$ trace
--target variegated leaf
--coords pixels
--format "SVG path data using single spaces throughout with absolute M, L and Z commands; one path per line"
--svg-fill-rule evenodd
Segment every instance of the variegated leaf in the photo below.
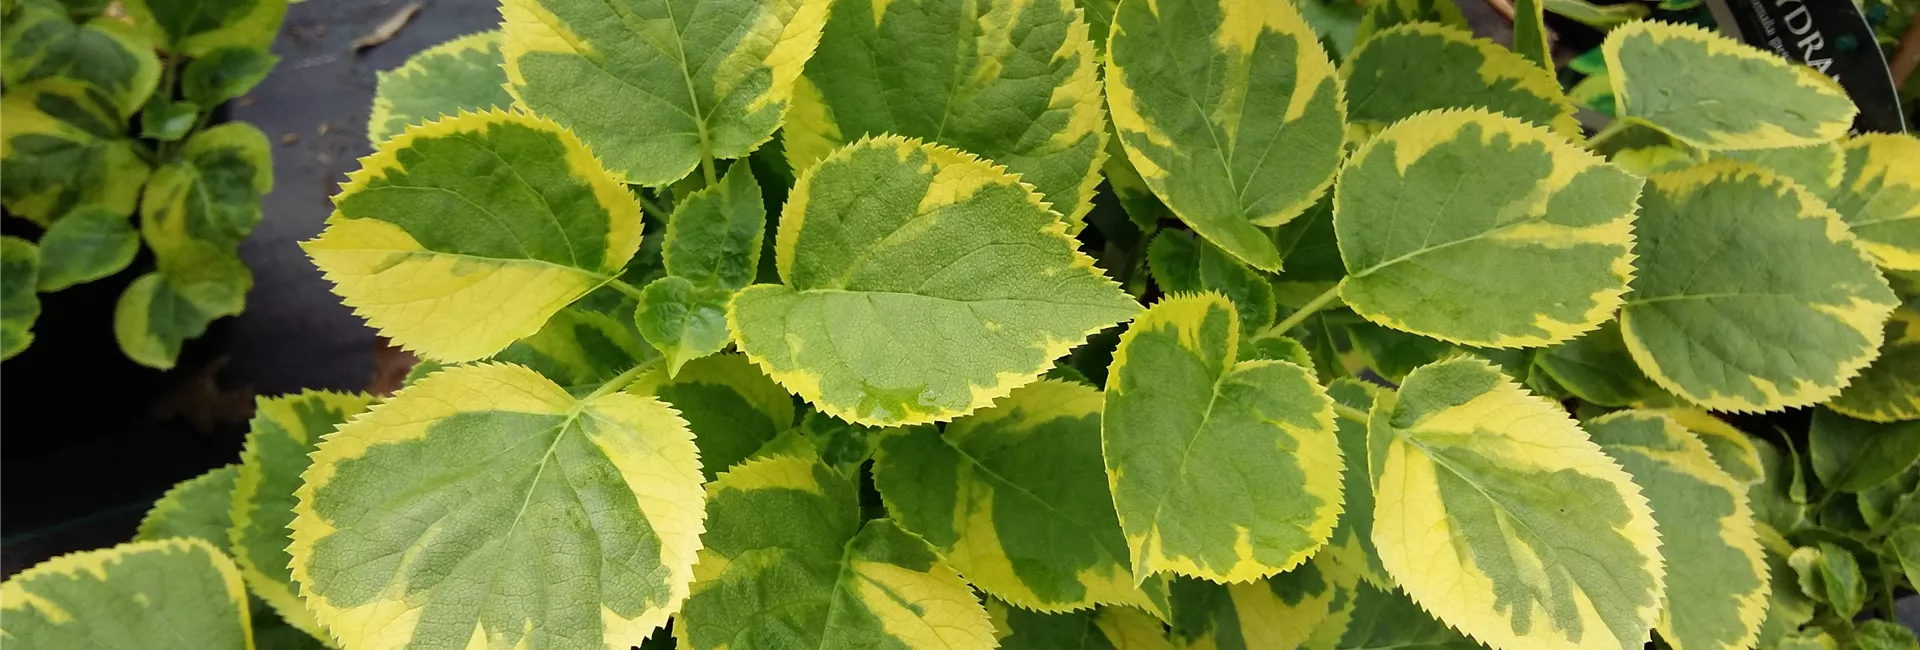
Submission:
M 1769 411 L 1818 403 L 1833 397 L 1879 353 L 1885 321 L 1898 301 L 1838 215 L 1802 188 L 1766 170 L 1733 161 L 1722 161 L 1654 177 L 1641 202 L 1637 278 L 1620 316 L 1622 335 L 1637 364 L 1661 387 L 1698 405 L 1722 411 Z
M 1920 270 L 1920 163 L 1920 140 L 1909 134 L 1885 134 L 1873 133 L 1854 137 L 1844 143 L 1845 173 L 1827 200 L 1855 234 L 1859 242 L 1881 266 L 1891 269 Z
M 1675 420 L 1651 411 L 1620 411 L 1585 423 L 1592 439 L 1642 487 L 1659 527 L 1662 555 L 1666 561 L 1664 606 L 1655 630 L 1675 650 L 1746 650 L 1754 645 L 1768 605 L 1769 575 L 1747 500 L 1746 485 L 1720 469 L 1704 444 Z
M 783 284 L 752 286 L 736 295 L 728 315 L 738 347 L 784 386 L 826 413 L 859 424 L 890 426 L 947 420 L 970 412 L 1037 378 L 1057 358 L 1091 334 L 1137 314 L 1140 306 L 1098 271 L 1065 233 L 1066 225 L 1018 178 L 965 153 L 888 135 L 848 145 L 803 174 L 786 205 L 777 237 L 776 265 Z
M 1545 23 L 1545 0 L 1515 0 L 1514 5 L 1514 17 L 1513 50 L 1550 73 L 1554 72 L 1556 68 L 1552 55 L 1552 46 L 1549 33 Z
M 199 337 L 213 320 L 243 311 L 245 294 L 251 287 L 251 275 L 237 255 L 203 249 L 209 254 L 175 257 L 171 273 L 151 272 L 136 278 L 123 292 L 116 303 L 113 324 L 116 339 L 123 353 L 138 363 L 158 369 L 167 369 L 173 366 L 185 341 Z
M 1356 49 L 1340 70 L 1350 98 L 1348 113 L 1350 138 L 1362 141 L 1398 121 L 1428 110 L 1482 108 L 1548 128 L 1564 138 L 1579 138 L 1580 126 L 1574 119 L 1574 106 L 1561 91 L 1553 74 L 1519 54 L 1474 35 L 1464 27 L 1452 27 L 1416 21 L 1376 33 Z
M 641 643 L 679 607 L 687 592 L 703 522 L 699 456 L 683 419 L 659 400 L 616 391 L 579 400 L 529 369 L 499 363 L 450 367 L 400 391 L 320 442 L 299 491 L 292 521 L 291 574 L 314 617 L 346 648 L 494 647 L 623 649 Z
M 985 650 L 994 646 L 994 632 L 986 611 L 959 575 L 928 543 L 885 518 L 862 523 L 856 484 L 807 453 L 751 460 L 724 473 L 707 488 L 709 530 L 702 540 L 692 593 L 674 625 L 675 636 L 686 650 L 771 647 L 843 648 L 886 647 L 907 650 Z
M 639 377 L 627 390 L 635 394 L 653 396 L 673 407 L 687 422 L 700 452 L 705 480 L 712 481 L 716 476 L 751 456 L 764 444 L 794 425 L 795 411 L 791 397 L 740 354 L 724 354 L 697 359 L 670 376 L 664 367 L 657 367 Z
M 99 206 L 86 206 L 69 212 L 47 229 L 40 241 L 41 269 L 37 279 L 37 288 L 43 292 L 51 292 L 110 276 L 124 269 L 132 262 L 140 247 L 140 236 L 127 216 Z
M 743 158 L 770 138 L 786 114 L 796 79 L 818 43 L 830 3 L 826 0 L 645 0 L 612 4 L 587 0 L 508 0 L 502 3 L 506 84 L 518 104 L 570 128 L 606 160 L 608 170 L 622 182 L 652 186 L 671 184 L 707 160 Z
M 272 44 L 281 27 L 290 0 L 124 0 L 122 6 L 133 24 L 138 25 L 168 52 L 198 57 L 224 47 L 236 46 L 264 50 Z
M 375 147 L 404 131 L 408 126 L 422 124 L 466 112 L 484 112 L 512 107 L 513 100 L 504 87 L 507 80 L 503 70 L 502 33 L 496 29 L 454 38 L 413 55 L 400 67 L 378 73 L 376 89 L 367 127 L 368 138 Z
M 1787 559 L 1793 550 L 1792 545 L 1762 521 L 1758 526 L 1765 559 L 1769 569 L 1770 595 L 1765 619 L 1757 638 L 1757 647 L 1781 649 L 1786 647 L 1783 641 L 1812 619 L 1816 603 L 1798 588 L 1796 572 Z
M 1084 384 L 1042 381 L 1021 388 L 987 408 L 948 424 L 944 434 L 929 427 L 906 429 L 881 438 L 875 457 L 874 481 L 893 519 L 926 539 L 976 588 L 1018 607 L 1045 612 L 1075 611 L 1097 604 L 1129 604 L 1166 615 L 1165 585 L 1152 580 L 1137 588 L 1132 579 L 1127 544 L 1115 514 L 1101 455 L 1101 392 Z
M 1483 650 L 1484 646 L 1468 638 L 1448 625 L 1436 619 L 1419 605 L 1391 585 L 1380 586 L 1362 583 L 1358 586 L 1351 618 L 1345 632 L 1334 647 L 1338 650 Z
M 1236 361 L 1239 332 L 1234 308 L 1224 297 L 1210 293 L 1166 298 L 1138 319 L 1122 337 L 1111 366 L 1102 421 L 1104 455 L 1115 506 L 1128 543 L 1136 582 L 1152 573 L 1167 572 L 1219 581 L 1249 581 L 1293 568 L 1314 554 L 1329 538 L 1341 508 L 1341 461 L 1330 401 L 1309 370 L 1285 361 L 1261 360 Z
M 620 273 L 640 245 L 641 218 L 638 203 L 570 132 L 549 121 L 523 114 L 496 112 L 463 114 L 408 129 L 365 159 L 334 200 L 336 207 L 323 234 L 302 244 L 346 304 L 403 347 L 441 362 L 460 362 L 488 356 L 535 332 L 559 310 Z
M 867 136 L 891 133 L 949 146 L 995 161 L 1031 185 L 1067 222 L 1069 232 L 1079 232 L 1099 179 L 1107 132 L 1089 27 L 1072 0 L 1021 2 L 1013 0 L 843 0 L 835 3 L 816 52 L 797 85 L 791 115 L 784 128 L 787 158 L 795 170 L 809 167 L 840 146 Z
M 116 20 L 91 20 L 77 25 L 59 3 L 24 1 L 10 11 L 0 39 L 5 48 L 0 57 L 6 65 L 0 71 L 0 80 L 12 88 L 48 78 L 62 78 L 80 82 L 101 93 L 120 118 L 130 117 L 146 103 L 158 84 L 162 67 L 151 42 L 127 22 Z
M 31 241 L 11 236 L 0 237 L 0 359 L 10 358 L 25 350 L 34 339 L 32 327 L 40 312 L 41 308 L 36 289 L 40 260 L 39 250 Z
M 1701 440 L 1718 466 L 1729 475 L 1751 487 L 1766 478 L 1766 467 L 1754 442 L 1743 432 L 1705 411 L 1692 408 L 1670 408 L 1656 411 L 1674 420 Z
M 226 465 L 175 485 L 158 500 L 142 519 L 133 541 L 151 541 L 172 538 L 192 538 L 202 540 L 225 553 L 230 549 L 226 531 L 231 525 L 230 509 L 234 488 L 239 471 L 236 465 Z
M 9 213 L 46 226 L 79 206 L 98 205 L 122 215 L 133 213 L 150 169 L 137 153 L 134 142 L 124 133 L 124 120 L 85 84 L 63 79 L 47 79 L 28 85 L 10 87 L 0 102 L 0 175 L 8 180 L 0 186 L 0 199 Z
M 320 439 L 367 409 L 374 399 L 368 395 L 310 391 L 299 394 L 258 400 L 235 483 L 225 502 L 229 525 L 218 539 L 229 548 L 249 588 L 293 626 L 313 636 L 325 638 L 325 633 L 298 595 L 302 589 L 291 578 L 288 525 L 294 520 L 295 496 Z
M 1858 111 L 1838 84 L 1814 70 L 1698 26 L 1640 20 L 1609 31 L 1603 49 L 1619 114 L 1646 122 L 1691 145 L 1706 150 L 1764 149 L 1816 144 L 1836 140 L 1845 135 Z
M 1884 327 L 1884 341 L 1878 357 L 1827 404 L 1828 408 L 1855 418 L 1877 422 L 1892 422 L 1920 419 L 1920 373 L 1913 370 L 1920 367 L 1920 298 L 1908 298 L 1889 318 Z
M 1173 213 L 1212 243 L 1259 270 L 1278 271 L 1282 262 L 1270 239 L 1258 226 L 1277 226 L 1302 214 L 1329 187 L 1342 153 L 1345 107 L 1337 73 L 1313 31 L 1291 3 L 1250 0 L 1206 0 L 1160 4 L 1151 0 L 1128 0 L 1120 4 L 1114 23 L 1105 82 L 1108 104 L 1121 141 L 1134 167 Z
M 1261 580 L 1221 585 L 1193 579 L 1176 579 L 1173 584 L 1173 608 L 1172 635 L 1183 650 L 1258 650 L 1326 647 L 1309 644 L 1322 626 L 1331 622 L 1342 628 L 1353 604 L 1359 578 L 1342 566 L 1317 557 L 1292 570 Z M 1328 637 L 1338 637 L 1331 630 Z
M 1596 329 L 1570 341 L 1543 350 L 1535 362 L 1558 384 L 1585 402 L 1610 407 L 1630 407 L 1658 406 L 1678 403 L 1678 398 L 1673 397 L 1647 376 L 1634 361 L 1622 337 L 1618 323 L 1610 320 Z
M 1155 236 L 1148 250 L 1148 263 L 1156 283 L 1165 294 L 1191 293 L 1214 291 L 1226 296 L 1236 307 L 1242 334 L 1250 338 L 1274 323 L 1275 303 L 1273 286 L 1267 277 L 1248 267 L 1215 245 L 1184 231 L 1168 230 Z
M 1847 169 L 1847 154 L 1838 142 L 1827 142 L 1808 146 L 1721 152 L 1720 156 L 1764 167 L 1801 185 L 1816 196 L 1825 200 L 1831 199 L 1845 178 Z
M 1570 339 L 1611 319 L 1633 273 L 1635 203 L 1642 181 L 1541 128 L 1498 114 L 1476 109 L 1422 113 L 1388 128 L 1362 146 L 1342 169 L 1334 204 L 1334 222 L 1342 257 L 1350 274 L 1340 287 L 1340 297 L 1356 312 L 1381 325 L 1461 344 L 1494 348 L 1537 347 Z
M 1469 25 L 1455 0 L 1360 0 L 1365 10 L 1357 29 L 1355 42 L 1363 44 L 1379 32 L 1396 26 L 1415 23 L 1426 23 L 1466 29 Z
M 247 595 L 237 570 L 223 552 L 201 539 L 171 538 L 162 540 L 131 542 L 111 548 L 60 556 L 15 575 L 0 586 L 0 636 L 14 650 L 63 650 L 75 648 L 139 648 L 147 650 L 253 650 Z
M 1660 540 L 1647 499 L 1628 474 L 1605 455 L 1567 415 L 1559 404 L 1530 395 L 1486 362 L 1468 357 L 1428 365 L 1410 374 L 1399 393 L 1377 396 L 1369 425 L 1369 463 L 1375 478 L 1374 542 L 1386 571 L 1417 603 L 1443 621 L 1497 650 L 1582 649 L 1632 650 L 1643 646 L 1660 610 L 1664 581 Z
M 1336 434 L 1342 456 L 1348 466 L 1343 473 L 1344 509 L 1326 547 L 1320 555 L 1345 567 L 1370 583 L 1383 589 L 1394 588 L 1382 565 L 1373 540 L 1373 521 L 1375 506 L 1375 496 L 1370 474 L 1366 469 L 1369 450 L 1367 424 L 1339 417 L 1336 421 Z M 1349 377 L 1332 380 L 1327 386 L 1327 393 L 1336 403 L 1364 412 L 1371 410 L 1377 395 L 1384 389 L 1359 379 Z
M 1036 612 L 1011 606 L 997 599 L 987 598 L 986 608 L 993 625 L 995 637 L 1000 650 L 1115 650 L 1123 647 L 1110 638 L 1102 628 L 1104 618 L 1110 618 L 1109 613 L 1119 611 L 1124 608 L 1107 608 L 1061 613 Z M 1159 624 L 1137 610 L 1126 609 L 1142 620 L 1141 624 Z M 1136 631 L 1130 628 L 1121 633 Z M 1159 650 L 1172 650 L 1168 647 Z
M 638 303 L 631 297 L 611 287 L 601 287 L 556 313 L 538 332 L 514 342 L 488 359 L 495 361 L 523 365 L 541 374 L 573 394 L 584 395 L 628 370 L 658 358 L 660 354 L 644 341 L 633 319 Z M 415 366 L 415 373 L 437 364 L 423 363 Z

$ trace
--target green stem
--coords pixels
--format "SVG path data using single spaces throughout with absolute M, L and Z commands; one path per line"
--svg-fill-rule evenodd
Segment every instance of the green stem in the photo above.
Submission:
M 645 196 L 644 193 L 635 191 L 634 194 L 638 199 L 644 211 L 654 216 L 659 219 L 664 223 L 670 221 L 670 214 L 667 212 L 653 200 Z
M 643 294 L 642 290 L 624 281 L 617 278 L 609 278 L 605 286 L 609 286 L 637 300 L 641 299 Z
M 1356 408 L 1336 402 L 1332 404 L 1336 415 L 1354 422 L 1361 424 L 1367 424 L 1369 419 L 1367 413 L 1363 412 Z
M 715 163 L 713 157 L 710 152 L 706 150 L 703 141 L 703 149 L 702 153 L 701 166 L 705 182 L 707 187 L 711 187 L 718 184 L 718 178 Z
M 602 385 L 582 401 L 589 401 L 612 394 L 621 390 L 632 384 L 639 375 L 652 367 L 653 363 L 649 362 L 637 365 L 615 377 Z
M 1338 297 L 1340 285 L 1336 284 L 1310 301 L 1285 319 L 1264 331 L 1258 336 L 1262 337 L 1270 335 L 1283 334 L 1304 322 L 1307 318 L 1320 311 Z

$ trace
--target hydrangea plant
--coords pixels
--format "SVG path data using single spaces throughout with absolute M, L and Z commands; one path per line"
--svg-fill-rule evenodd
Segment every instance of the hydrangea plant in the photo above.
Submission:
M 272 188 L 271 149 L 265 134 L 243 121 L 210 125 L 219 106 L 256 86 L 279 59 L 267 51 L 286 13 L 286 0 L 122 0 L 8 0 L 0 8 L 0 81 L 6 86 L 0 100 L 0 202 L 9 214 L 35 223 L 42 233 L 37 243 L 9 235 L 0 244 L 5 279 L 0 284 L 0 359 L 28 348 L 40 309 L 37 295 L 112 276 L 132 264 L 144 241 L 155 267 L 125 288 L 115 309 L 113 328 L 120 347 L 136 363 L 162 369 L 173 367 L 184 341 L 200 336 L 212 320 L 242 312 L 253 279 L 236 248 L 262 218 L 260 198 Z
M 101 627 L 119 634 L 158 571 L 210 585 L 190 594 L 194 647 L 239 647 L 253 619 L 241 583 L 293 626 L 341 648 L 1484 648 L 1507 649 L 1920 648 L 1891 617 L 1893 595 L 1920 580 L 1920 302 L 1920 139 L 1847 132 L 1857 110 L 1831 80 L 1698 27 L 1621 20 L 1604 47 L 1621 119 L 1589 138 L 1553 75 L 1539 3 L 1519 1 L 1517 50 L 1472 36 L 1451 3 L 1375 1 L 1351 33 L 1322 34 L 1291 1 L 733 0 L 505 0 L 502 30 L 451 41 L 382 76 L 370 128 L 379 144 L 339 192 L 325 232 L 304 245 L 347 305 L 424 362 L 391 398 L 311 394 L 263 401 L 240 466 L 183 485 L 155 508 L 143 542 L 54 561 L 6 582 L 7 637 L 53 648 Z M 1733 425 L 1799 408 L 1805 430 L 1744 432 Z

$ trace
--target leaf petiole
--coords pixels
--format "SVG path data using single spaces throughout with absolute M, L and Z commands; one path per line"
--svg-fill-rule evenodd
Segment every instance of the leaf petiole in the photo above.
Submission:
M 1335 285 L 1311 300 L 1285 319 L 1260 333 L 1261 337 L 1272 335 L 1283 335 L 1294 327 L 1299 325 L 1312 315 L 1323 309 L 1339 296 L 1340 283 Z
M 654 361 L 649 361 L 637 365 L 609 380 L 586 397 L 582 402 L 591 401 L 620 391 L 632 384 L 638 376 L 653 367 Z
M 1333 405 L 1334 412 L 1338 416 L 1360 424 L 1367 424 L 1369 420 L 1368 414 L 1356 408 L 1336 402 Z
M 642 290 L 618 278 L 608 278 L 605 284 L 637 300 L 641 299 L 642 295 Z

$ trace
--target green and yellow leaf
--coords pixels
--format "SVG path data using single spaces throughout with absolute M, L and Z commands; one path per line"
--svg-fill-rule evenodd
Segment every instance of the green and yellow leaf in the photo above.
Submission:
M 224 553 L 205 541 L 188 537 L 126 543 L 112 548 L 64 555 L 41 563 L 0 584 L 0 636 L 14 650 L 62 650 L 74 648 L 140 648 L 146 650 L 253 650 L 253 643 L 246 590 L 236 569 Z
M 885 518 L 862 523 L 856 483 L 806 454 L 753 459 L 724 473 L 707 487 L 708 531 L 702 540 L 692 593 L 673 627 L 682 648 L 693 650 L 784 646 L 818 648 L 886 647 L 907 650 L 984 650 L 994 647 L 994 631 L 986 611 L 959 574 L 925 541 Z
M 1469 25 L 1457 2 L 1450 0 L 1359 0 L 1366 8 L 1356 32 L 1355 42 L 1362 44 L 1379 32 L 1396 26 L 1414 23 L 1426 23 L 1466 29 Z
M 36 288 L 40 264 L 40 251 L 32 242 L 18 237 L 6 236 L 0 239 L 0 359 L 10 358 L 25 350 L 33 341 L 32 327 L 38 316 L 41 308 Z
M 1291 3 L 1250 0 L 1206 0 L 1160 4 L 1151 0 L 1130 0 L 1120 3 L 1109 42 L 1105 84 L 1108 104 L 1121 142 L 1135 168 L 1171 211 L 1207 240 L 1259 270 L 1279 271 L 1282 260 L 1261 226 L 1277 226 L 1302 214 L 1328 189 L 1341 156 L 1346 109 L 1338 76 L 1314 32 Z
M 1133 583 L 1127 546 L 1108 488 L 1101 453 L 1101 391 L 1084 384 L 1042 381 L 1021 388 L 987 408 L 951 422 L 943 433 L 930 427 L 903 429 L 880 438 L 875 456 L 874 481 L 894 520 L 923 537 L 975 587 L 1016 607 L 1043 612 L 1082 610 L 1097 604 L 1133 605 L 1166 616 L 1166 595 L 1153 580 L 1145 592 Z
M 1913 370 L 1920 367 L 1920 298 L 1908 298 L 1889 318 L 1884 327 L 1884 343 L 1877 358 L 1857 376 L 1826 406 L 1854 418 L 1876 422 L 1892 422 L 1920 419 L 1920 374 Z M 45 239 L 42 246 L 43 264 L 46 254 Z
M 1920 166 L 1913 161 L 1920 160 L 1920 140 L 1913 135 L 1872 133 L 1851 138 L 1844 143 L 1845 173 L 1828 201 L 1879 265 L 1890 269 L 1920 270 Z
M 165 493 L 143 517 L 133 541 L 150 541 L 171 538 L 192 538 L 205 541 L 225 553 L 229 548 L 227 531 L 231 524 L 230 508 L 238 471 L 236 465 L 226 465 L 179 483 Z
M 1585 402 L 1610 407 L 1640 407 L 1678 404 L 1678 399 L 1670 395 L 1644 373 L 1634 361 L 1622 337 L 1618 323 L 1610 320 L 1596 329 L 1570 341 L 1542 350 L 1535 363 L 1558 384 Z
M 1816 196 L 1824 200 L 1831 200 L 1842 184 L 1847 172 L 1847 155 L 1839 142 L 1827 142 L 1808 146 L 1721 152 L 1720 156 L 1766 168 L 1799 184 Z
M 679 179 L 706 160 L 743 158 L 770 138 L 781 123 L 794 96 L 796 81 L 819 40 L 831 4 L 826 0 L 715 0 L 689 5 L 671 0 L 646 0 L 617 4 L 580 0 L 508 0 L 502 3 L 506 87 L 519 105 L 568 127 L 602 156 L 613 177 L 626 183 L 660 187 Z
M 285 16 L 289 0 L 123 0 L 122 5 L 132 23 L 139 26 L 167 52 L 197 57 L 223 47 L 237 46 L 265 50 L 272 44 Z
M 1561 342 L 1593 329 L 1613 316 L 1633 274 L 1635 203 L 1642 181 L 1538 126 L 1479 109 L 1424 113 L 1395 124 L 1364 144 L 1342 169 L 1334 203 L 1334 224 L 1341 254 L 1350 275 L 1340 286 L 1340 296 L 1355 312 L 1380 325 L 1465 345 L 1496 348 L 1535 347 Z
M 412 56 L 400 68 L 379 72 L 367 130 L 369 140 L 376 147 L 387 140 L 404 132 L 407 127 L 458 115 L 463 112 L 482 112 L 513 107 L 513 99 L 505 88 L 507 79 L 503 70 L 502 33 L 496 29 L 454 38 Z
M 1530 395 L 1485 362 L 1467 356 L 1418 369 L 1408 377 L 1396 399 L 1376 398 L 1369 429 L 1369 463 L 1375 478 L 1374 542 L 1385 569 L 1413 600 L 1441 620 L 1497 650 L 1572 649 L 1631 650 L 1644 644 L 1660 610 L 1664 581 L 1660 539 L 1648 501 L 1630 475 L 1602 452 L 1556 403 Z
M 1340 650 L 1483 650 L 1483 646 L 1475 642 L 1433 616 L 1391 585 L 1375 585 L 1363 583 L 1358 585 L 1350 621 L 1335 647 Z
M 1660 529 L 1660 552 L 1666 562 L 1664 605 L 1656 628 L 1662 640 L 1676 650 L 1744 650 L 1753 647 L 1765 616 L 1769 590 L 1769 574 L 1748 502 L 1747 486 L 1718 467 L 1705 444 L 1671 418 L 1652 411 L 1620 411 L 1585 423 L 1592 439 L 1642 487 Z
M 1098 610 L 1094 620 L 1096 626 L 1114 650 L 1174 650 L 1165 625 L 1159 620 L 1140 610 L 1126 607 L 1105 607 Z
M 1134 322 L 1121 339 L 1110 370 L 1102 422 L 1104 455 L 1115 507 L 1128 544 L 1136 582 L 1153 573 L 1167 572 L 1224 582 L 1245 582 L 1297 567 L 1328 541 L 1342 507 L 1341 455 L 1334 431 L 1332 403 L 1309 370 L 1283 360 L 1236 361 L 1239 332 L 1234 306 L 1216 293 L 1166 298 Z
M 1811 464 L 1822 486 L 1839 492 L 1861 492 L 1891 479 L 1920 459 L 1920 421 L 1879 423 L 1855 419 L 1828 409 L 1815 409 L 1808 431 Z
M 1155 282 L 1165 294 L 1195 293 L 1212 290 L 1227 297 L 1237 309 L 1242 335 L 1250 337 L 1273 324 L 1275 315 L 1274 289 L 1268 278 L 1248 267 L 1210 242 L 1182 231 L 1168 229 L 1155 236 L 1148 250 L 1148 263 Z
M 82 83 L 63 79 L 46 79 L 30 85 L 12 87 L 0 100 L 0 175 L 8 180 L 0 186 L 0 199 L 9 213 L 45 226 L 79 206 L 98 205 L 120 214 L 133 213 L 150 168 L 136 153 L 134 143 L 124 132 L 124 121 L 112 107 L 101 104 L 98 93 Z
M 1545 21 L 1545 0 L 1515 0 L 1514 5 L 1514 17 L 1513 50 L 1550 73 L 1555 72 L 1556 68 L 1552 56 L 1552 45 Z
M 1763 462 L 1758 448 L 1746 433 L 1735 428 L 1704 410 L 1692 408 L 1669 408 L 1655 411 L 1674 420 L 1701 440 L 1718 466 L 1729 475 L 1749 486 L 1756 484 L 1766 478 L 1766 466 Z
M 1849 620 L 1859 613 L 1865 602 L 1867 587 L 1856 558 L 1849 550 L 1836 544 L 1823 541 L 1814 546 L 1802 547 L 1794 550 L 1789 560 L 1798 577 L 1800 589 L 1815 600 L 1831 607 L 1832 613 Z
M 1374 488 L 1366 467 L 1368 455 L 1368 426 L 1345 418 L 1337 418 L 1335 422 L 1339 448 L 1347 466 L 1343 474 L 1344 509 L 1325 549 L 1318 555 L 1339 564 L 1368 582 L 1383 589 L 1393 589 L 1393 584 L 1380 560 L 1373 541 Z M 1366 412 L 1372 408 L 1376 397 L 1383 389 L 1359 379 L 1348 377 L 1333 380 L 1326 387 L 1328 395 L 1338 404 Z
M 1614 123 L 1588 142 L 1589 149 L 1606 157 L 1614 164 L 1633 173 L 1644 177 L 1666 172 L 1682 170 L 1703 162 L 1708 158 L 1707 154 L 1635 118 L 1626 117 L 1616 119 Z
M 293 520 L 297 501 L 295 495 L 310 464 L 310 456 L 325 435 L 364 411 L 375 401 L 369 395 L 308 391 L 295 395 L 259 399 L 234 483 L 222 505 L 227 523 L 218 535 L 219 544 L 230 550 L 250 590 L 293 626 L 315 637 L 327 637 L 298 594 L 301 590 L 291 577 L 288 526 Z
M 557 312 L 538 332 L 511 344 L 489 360 L 527 366 L 576 395 L 585 395 L 629 369 L 658 358 L 660 354 L 645 342 L 634 321 L 638 301 L 611 287 L 602 287 Z
M 38 291 L 50 292 L 107 277 L 125 269 L 133 260 L 139 249 L 140 236 L 127 216 L 99 206 L 87 206 L 72 211 L 53 223 L 40 239 L 41 266 L 37 279 Z
M 1799 186 L 1764 169 L 1721 160 L 1685 171 L 1656 176 L 1641 200 L 1637 277 L 1620 317 L 1623 338 L 1637 363 L 1661 387 L 1698 405 L 1720 411 L 1769 411 L 1814 404 L 1832 398 L 1879 353 L 1885 321 L 1898 302 L 1839 216 Z
M 835 3 L 818 47 L 796 87 L 791 117 L 784 126 L 787 157 L 794 169 L 804 169 L 824 158 L 834 149 L 867 136 L 891 133 L 948 146 L 992 160 L 1034 187 L 1077 234 L 1098 184 L 1108 134 L 1089 26 L 1072 0 L 974 2 L 966 0 L 843 0 Z
M 244 46 L 227 46 L 212 50 L 189 61 L 181 74 L 180 91 L 186 102 L 196 107 L 213 107 L 244 95 L 258 85 L 281 59 L 265 50 Z
M 665 368 L 657 366 L 639 377 L 626 391 L 639 395 L 653 396 L 673 407 L 687 422 L 700 453 L 705 481 L 712 481 L 720 473 L 752 456 L 761 446 L 794 425 L 795 409 L 791 397 L 778 385 L 764 375 L 741 354 L 721 354 L 692 361 L 675 374 L 670 375 Z
M 1221 585 L 1192 579 L 1174 580 L 1172 636 L 1183 650 L 1252 650 L 1318 647 L 1309 644 L 1324 624 L 1342 628 L 1354 602 L 1359 577 L 1345 568 L 1317 557 L 1296 568 L 1265 579 Z
M 1793 550 L 1792 546 L 1768 525 L 1760 522 L 1758 530 L 1769 571 L 1770 593 L 1766 616 L 1757 638 L 1757 648 L 1784 648 L 1783 641 L 1813 618 L 1816 603 L 1799 589 L 1797 576 L 1788 559 Z
M 1373 35 L 1354 51 L 1340 71 L 1351 100 L 1348 111 L 1350 137 L 1362 141 L 1396 122 L 1429 110 L 1482 108 L 1550 129 L 1564 138 L 1579 139 L 1580 131 L 1572 106 L 1551 73 L 1525 57 L 1488 40 L 1474 37 L 1465 27 L 1450 27 L 1428 22 L 1417 22 L 1396 26 Z
M 140 208 L 142 237 L 154 252 L 162 272 L 172 277 L 184 277 L 192 272 L 178 267 L 201 264 L 200 256 L 221 254 L 238 257 L 233 251 L 263 218 L 259 199 L 273 188 L 272 149 L 264 132 L 246 122 L 230 122 L 198 132 L 186 141 L 179 159 L 155 169 L 143 193 Z
M 1011 606 L 997 599 L 987 598 L 985 605 L 992 624 L 999 650 L 1116 650 L 1119 646 L 1100 628 L 1106 614 L 1124 608 L 1108 608 L 1060 613 L 1035 612 Z M 1138 614 L 1143 624 L 1160 624 L 1136 610 L 1127 610 Z M 1135 631 L 1130 628 L 1122 632 Z
M 1139 305 L 1101 274 L 1065 233 L 1066 225 L 1026 186 L 1000 168 L 955 150 L 886 135 L 843 147 L 803 174 L 786 203 L 777 237 L 776 266 L 783 284 L 750 286 L 731 302 L 729 317 L 737 346 L 781 384 L 827 414 L 858 424 L 891 426 L 948 420 L 982 407 L 1033 380 L 1087 336 L 1139 313 Z
M 1703 150 L 1770 149 L 1832 142 L 1845 135 L 1858 111 L 1839 85 L 1812 69 L 1697 26 L 1639 20 L 1610 31 L 1603 46 L 1619 115 L 1638 119 Z
M 161 68 L 152 43 L 126 22 L 109 19 L 76 24 L 59 3 L 25 2 L 10 10 L 0 41 L 6 45 L 0 57 L 6 65 L 0 69 L 0 80 L 8 86 L 19 86 L 49 78 L 62 78 L 82 83 L 101 93 L 120 118 L 130 117 L 145 104 L 158 84 Z
M 579 400 L 529 369 L 502 363 L 450 367 L 406 388 L 321 441 L 299 490 L 291 526 L 291 575 L 310 611 L 344 648 L 514 647 L 623 649 L 638 644 L 674 612 L 686 596 L 703 522 L 699 459 L 691 433 L 673 409 L 654 399 L 616 391 Z
M 338 195 L 325 232 L 302 245 L 349 306 L 401 346 L 440 362 L 460 362 L 488 356 L 533 333 L 563 307 L 619 274 L 640 246 L 641 217 L 638 203 L 570 132 L 551 122 L 523 114 L 494 111 L 459 115 L 408 129 L 365 159 Z
M 176 257 L 175 273 L 185 277 L 176 277 L 160 272 L 151 272 L 138 277 L 124 290 L 116 303 L 113 324 L 116 339 L 123 353 L 140 364 L 163 370 L 173 367 L 185 341 L 200 336 L 214 319 L 240 313 L 244 307 L 244 298 L 252 283 L 250 272 L 236 254 L 211 254 Z

